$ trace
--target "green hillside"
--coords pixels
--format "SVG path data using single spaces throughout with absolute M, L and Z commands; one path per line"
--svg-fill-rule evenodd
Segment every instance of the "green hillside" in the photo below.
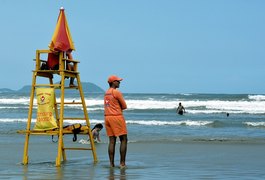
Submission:
M 103 93 L 104 91 L 103 89 L 93 83 L 87 82 L 82 82 L 82 86 L 84 94 L 85 93 Z M 18 90 L 18 92 L 30 92 L 31 89 L 31 85 L 27 85 Z M 4 89 L 0 89 L 0 91 L 14 91 L 6 88 L 2 88 Z M 65 84 L 69 84 L 68 79 L 67 81 L 66 79 Z

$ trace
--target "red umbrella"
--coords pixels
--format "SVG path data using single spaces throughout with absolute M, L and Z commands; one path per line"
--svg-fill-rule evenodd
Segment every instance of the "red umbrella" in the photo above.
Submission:
M 70 30 L 68 26 L 67 20 L 64 12 L 64 8 L 62 7 L 60 10 L 59 16 L 58 17 L 56 27 L 53 35 L 52 40 L 49 46 L 49 48 L 53 51 L 62 51 L 75 50 L 74 44 L 71 35 Z
M 47 61 L 48 66 L 52 69 L 57 69 L 59 68 L 55 66 L 59 64 L 59 54 L 55 52 L 63 52 L 75 50 L 74 44 L 71 35 L 70 30 L 68 26 L 67 20 L 64 11 L 64 7 L 60 8 L 60 12 L 58 17 L 56 26 L 51 42 L 49 46 L 50 50 L 54 52 L 55 53 L 49 53 L 48 56 L 48 63 Z

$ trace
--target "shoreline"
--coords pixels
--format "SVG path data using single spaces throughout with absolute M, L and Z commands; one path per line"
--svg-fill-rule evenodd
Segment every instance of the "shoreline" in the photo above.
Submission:
M 264 170 L 265 164 L 265 144 L 242 144 L 221 142 L 215 143 L 208 143 L 194 142 L 190 143 L 184 142 L 168 143 L 170 142 L 128 143 L 127 160 L 126 159 L 127 169 L 121 170 L 117 167 L 110 169 L 107 152 L 107 144 L 96 144 L 97 154 L 99 161 L 98 163 L 93 163 L 92 151 L 66 151 L 68 161 L 62 163 L 62 167 L 55 167 L 55 159 L 57 155 L 57 143 L 52 143 L 50 137 L 42 138 L 40 142 L 35 138 L 30 142 L 29 151 L 29 164 L 25 166 L 21 164 L 23 156 L 24 139 L 12 137 L 4 136 L 0 143 L 1 147 L 1 156 L 0 173 L 2 178 L 20 178 L 22 177 L 32 179 L 58 179 L 83 178 L 100 179 L 104 178 L 153 179 L 160 177 L 171 179 L 173 178 L 190 179 L 205 179 L 210 178 L 212 179 L 243 178 L 265 178 L 265 174 Z M 117 144 L 116 149 L 115 164 L 119 165 L 119 144 Z

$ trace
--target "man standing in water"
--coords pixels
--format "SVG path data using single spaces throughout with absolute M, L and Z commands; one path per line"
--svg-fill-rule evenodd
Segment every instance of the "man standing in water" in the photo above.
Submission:
M 118 89 L 120 85 L 120 81 L 122 81 L 122 78 L 120 78 L 114 75 L 113 75 L 108 78 L 109 88 L 106 92 L 104 98 L 104 108 L 105 122 L 106 132 L 109 137 L 109 144 L 108 151 L 110 163 L 110 166 L 113 167 L 115 166 L 114 162 L 115 150 L 116 140 L 118 136 L 121 142 L 120 147 L 120 168 L 126 168 L 125 164 L 127 148 L 127 129 L 125 119 L 123 115 L 123 110 L 127 109 L 127 106 L 122 94 Z
M 178 108 L 176 109 L 178 110 L 176 110 L 179 115 L 183 115 L 184 112 L 185 114 L 185 109 L 182 105 L 180 101 Z

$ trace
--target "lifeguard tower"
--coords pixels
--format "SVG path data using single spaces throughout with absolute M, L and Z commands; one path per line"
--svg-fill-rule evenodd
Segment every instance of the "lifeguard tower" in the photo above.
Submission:
M 58 18 L 56 27 L 49 50 L 36 50 L 36 62 L 35 69 L 33 72 L 32 82 L 32 86 L 30 94 L 30 101 L 28 114 L 28 118 L 26 130 L 17 131 L 21 133 L 25 134 L 25 138 L 23 160 L 24 165 L 28 164 L 29 158 L 28 154 L 29 144 L 29 140 L 31 135 L 41 135 L 58 136 L 58 151 L 56 159 L 56 166 L 60 166 L 62 160 L 65 161 L 66 159 L 66 150 L 91 150 L 95 162 L 97 162 L 97 158 L 95 146 L 90 127 L 90 124 L 86 105 L 78 68 L 79 61 L 73 59 L 66 56 L 66 52 L 74 50 L 74 47 L 70 33 L 66 19 L 63 8 L 61 8 Z M 53 129 L 43 130 L 40 129 L 36 130 L 31 127 L 32 121 L 32 117 L 35 95 L 38 88 L 56 89 L 56 90 L 60 91 L 60 98 L 57 98 L 57 102 L 54 94 L 53 107 L 57 127 Z M 80 134 L 88 135 L 90 143 L 88 143 L 87 147 L 82 146 L 72 147 L 66 147 L 64 141 L 64 135 L 69 134 L 73 134 L 72 130 L 62 128 L 65 126 L 65 120 L 74 120 L 83 121 L 82 126 L 87 128 L 81 130 Z M 41 67 L 42 64 L 47 64 L 47 59 L 42 59 L 42 55 L 43 56 L 50 54 L 55 53 L 56 50 L 57 60 L 58 65 L 56 69 L 42 68 Z M 65 117 L 65 105 L 69 106 L 74 105 L 74 106 L 78 105 L 82 107 L 82 112 L 80 117 Z M 76 101 L 66 102 L 65 98 L 66 88 L 67 92 L 78 91 L 80 96 L 80 100 Z M 72 87 L 67 85 L 65 79 L 67 77 L 76 79 L 76 86 Z M 45 78 L 49 80 L 49 83 L 45 84 L 39 84 L 37 80 L 39 78 Z M 53 80 L 54 75 L 58 75 L 60 78 L 60 83 L 54 83 Z M 73 69 L 68 69 L 67 66 L 71 62 Z M 60 99 L 58 103 L 58 99 Z

